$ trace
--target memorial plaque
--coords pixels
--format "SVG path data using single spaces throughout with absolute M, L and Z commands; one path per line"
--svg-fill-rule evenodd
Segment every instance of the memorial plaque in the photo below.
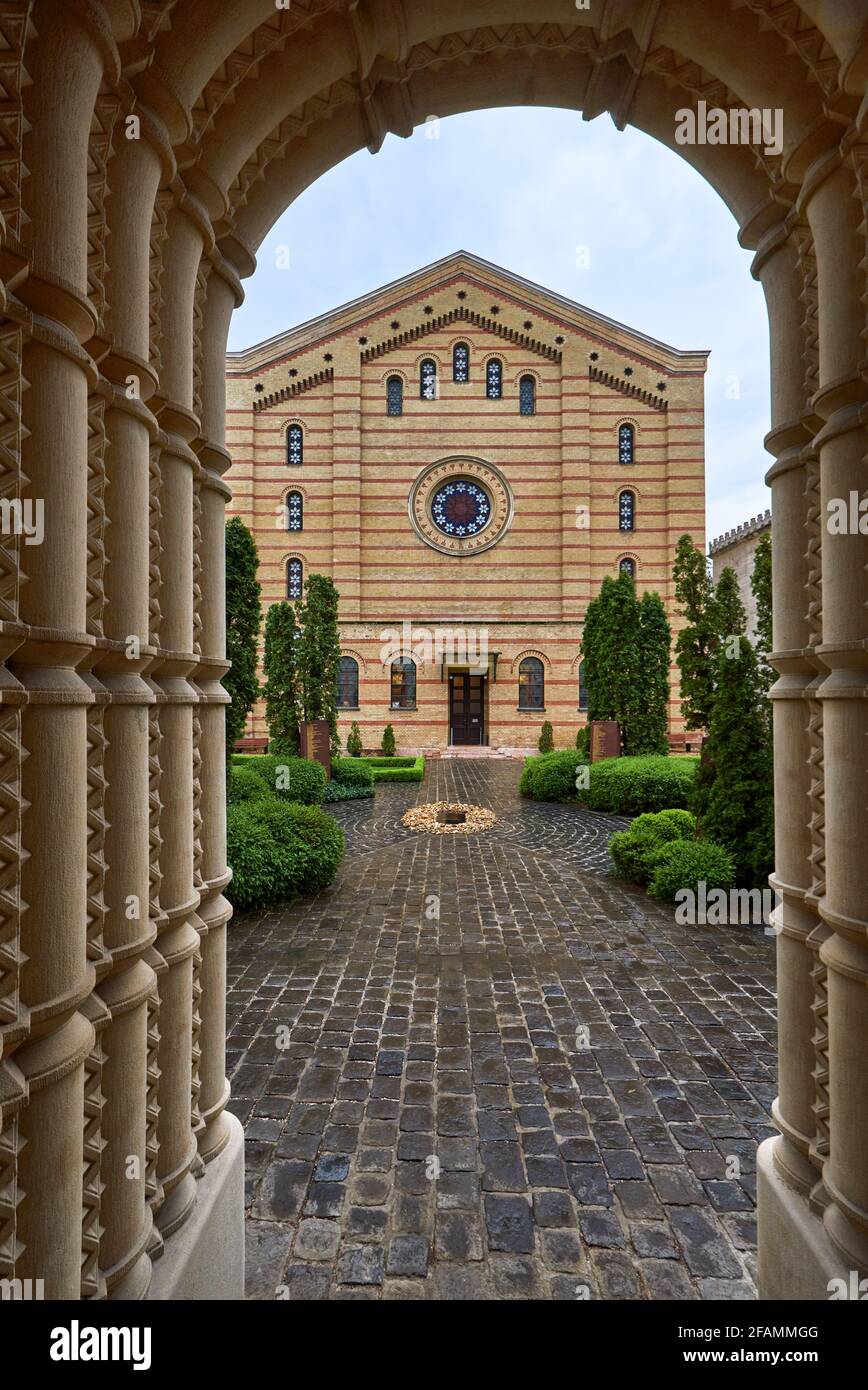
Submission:
M 593 721 L 590 726 L 590 762 L 621 755 L 621 740 L 619 724 L 615 721 Z
M 331 756 L 330 752 L 331 736 L 328 720 L 317 720 L 300 723 L 299 728 L 300 752 L 302 757 L 313 759 L 321 763 L 325 769 L 327 780 L 331 775 Z

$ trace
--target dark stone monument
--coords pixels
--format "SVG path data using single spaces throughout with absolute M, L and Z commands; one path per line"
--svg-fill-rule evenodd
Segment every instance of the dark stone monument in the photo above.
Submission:
M 331 756 L 330 752 L 331 736 L 328 720 L 317 720 L 308 722 L 300 722 L 299 730 L 300 753 L 302 757 L 312 759 L 321 763 L 325 769 L 327 780 L 331 775 Z
M 466 813 L 462 810 L 455 808 L 448 807 L 441 810 L 437 813 L 437 821 L 442 824 L 464 824 L 466 821 Z
M 621 756 L 621 746 L 620 725 L 615 721 L 593 721 L 590 726 L 589 758 L 591 762 L 607 758 Z

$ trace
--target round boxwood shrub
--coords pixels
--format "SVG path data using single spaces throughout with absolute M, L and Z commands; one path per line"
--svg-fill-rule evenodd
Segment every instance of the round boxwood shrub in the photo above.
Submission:
M 656 851 L 667 842 L 692 839 L 695 835 L 695 819 L 689 812 L 675 809 L 656 813 L 644 813 L 634 820 L 628 830 L 616 833 L 610 840 L 609 849 L 617 871 L 623 877 L 632 882 L 647 884 L 651 874 Z
M 262 778 L 248 768 L 233 765 L 230 770 L 228 785 L 228 798 L 229 804 L 237 804 L 256 801 L 260 800 L 269 795 L 269 790 Z
M 678 840 L 662 846 L 655 853 L 649 892 L 657 898 L 673 900 L 680 889 L 688 889 L 696 893 L 700 882 L 704 882 L 707 889 L 731 889 L 735 882 L 735 867 L 727 851 L 711 841 L 693 840 Z
M 236 755 L 233 759 L 233 766 L 248 769 L 263 780 L 268 789 L 282 800 L 308 805 L 322 804 L 326 782 L 325 770 L 320 763 L 310 759 L 267 754 L 253 755 Z
M 267 794 L 259 800 L 229 805 L 227 812 L 227 859 L 234 876 L 226 891 L 229 899 L 238 910 L 247 910 L 264 907 L 304 892 L 315 892 L 331 881 L 341 860 L 344 844 L 343 831 L 334 819 L 319 807 L 285 802 Z
M 536 800 L 553 801 L 576 800 L 579 796 L 576 786 L 576 770 L 583 759 L 573 750 L 561 750 L 527 759 L 520 780 L 519 787 L 520 793 Z
M 362 787 L 373 787 L 374 781 L 374 773 L 369 763 L 350 759 L 335 758 L 332 762 L 332 776 L 334 780 L 347 786 Z
M 301 842 L 306 852 L 302 858 L 301 880 L 292 884 L 294 891 L 314 892 L 331 882 L 342 859 L 344 848 L 344 832 L 335 820 L 319 806 L 276 803 L 261 803 L 261 810 L 275 837 L 283 844 L 293 838 Z M 294 863 L 294 848 L 290 857 Z

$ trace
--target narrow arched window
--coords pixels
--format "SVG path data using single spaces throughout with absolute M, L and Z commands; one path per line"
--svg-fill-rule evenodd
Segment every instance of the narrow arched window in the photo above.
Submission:
M 625 557 L 620 560 L 619 567 L 619 571 L 630 575 L 635 581 L 636 573 L 636 565 L 634 560 L 630 557 Z
M 502 399 L 503 366 L 499 359 L 492 359 L 487 363 L 486 376 L 486 395 L 488 399 Z
M 635 528 L 635 501 L 634 494 L 630 491 L 625 490 L 620 493 L 618 506 L 619 530 L 623 532 L 632 532 Z
M 296 557 L 287 561 L 286 570 L 286 587 L 287 599 L 296 600 L 302 598 L 303 586 L 303 572 L 302 561 Z
M 544 692 L 545 680 L 543 663 L 538 657 L 526 657 L 519 664 L 519 680 L 518 705 L 519 709 L 535 710 L 544 708 Z
M 386 388 L 387 416 L 401 416 L 403 412 L 403 382 L 400 376 L 390 376 L 387 381 Z
M 291 466 L 300 466 L 303 462 L 303 434 L 302 427 L 297 424 L 291 424 L 287 432 L 287 464 Z
M 412 660 L 393 662 L 391 666 L 390 687 L 390 705 L 392 709 L 411 709 L 416 707 L 416 666 Z
M 619 464 L 633 464 L 635 456 L 634 448 L 635 440 L 635 431 L 633 425 L 629 423 L 624 423 L 619 426 L 618 435 L 618 450 Z
M 530 375 L 525 375 L 520 379 L 519 388 L 519 411 L 521 415 L 535 415 L 535 378 Z
M 287 493 L 285 505 L 286 527 L 287 532 L 299 532 L 303 530 L 303 498 L 301 492 L 294 491 Z
M 465 343 L 457 343 L 453 349 L 453 381 L 462 384 L 469 381 L 469 346 Z
M 587 711 L 588 707 L 588 693 L 585 681 L 585 661 L 583 660 L 579 663 L 578 674 L 579 689 L 578 694 L 578 707 L 580 711 Z
M 344 709 L 357 709 L 359 704 L 359 668 L 358 663 L 353 657 L 343 656 L 339 660 L 337 682 L 337 708 Z
M 435 400 L 437 395 L 437 379 L 436 364 L 433 359 L 425 359 L 420 366 L 420 398 L 424 400 Z

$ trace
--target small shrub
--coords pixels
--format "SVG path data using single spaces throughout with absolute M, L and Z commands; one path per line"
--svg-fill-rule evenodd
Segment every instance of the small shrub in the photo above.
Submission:
M 228 803 L 232 805 L 257 801 L 269 795 L 269 790 L 263 779 L 250 769 L 233 765 L 230 769 L 230 774 L 228 782 L 227 797 Z
M 735 869 L 732 859 L 725 849 L 711 841 L 691 840 L 678 840 L 662 846 L 656 851 L 649 891 L 654 897 L 673 901 L 678 890 L 685 888 L 697 893 L 699 883 L 703 880 L 708 890 L 715 888 L 730 890 L 735 884 Z
M 542 726 L 541 733 L 538 740 L 538 748 L 541 754 L 547 753 L 554 750 L 553 728 L 550 721 L 545 721 Z
M 576 736 L 575 745 L 577 751 L 581 756 L 581 758 L 586 760 L 588 755 L 588 743 L 589 731 L 587 726 L 579 728 Z
M 575 750 L 560 750 L 526 760 L 519 784 L 521 794 L 536 800 L 551 801 L 577 800 L 580 796 L 576 786 L 576 770 L 583 761 Z
M 375 795 L 373 784 L 368 786 L 360 785 L 350 785 L 333 779 L 326 784 L 324 804 L 336 803 L 352 799 L 371 797 Z
M 348 786 L 373 788 L 374 772 L 369 762 L 354 758 L 350 759 L 337 758 L 332 760 L 332 776 L 334 780 Z
M 358 723 L 354 720 L 351 725 L 351 729 L 346 742 L 346 750 L 348 755 L 356 757 L 360 756 L 363 750 L 363 746 Z
M 265 755 L 234 755 L 233 766 L 248 769 L 261 778 L 269 789 L 282 800 L 308 805 L 322 804 L 326 782 L 325 769 L 315 760 L 271 754 Z
M 686 809 L 690 799 L 697 762 L 696 758 L 682 758 L 652 755 L 645 757 L 625 757 L 601 760 L 591 764 L 589 787 L 583 798 L 589 809 L 627 815 L 670 809 Z
M 267 793 L 262 799 L 230 805 L 227 811 L 227 859 L 234 875 L 226 891 L 229 899 L 238 910 L 261 908 L 290 898 L 302 892 L 315 892 L 331 881 L 341 861 L 344 845 L 343 831 L 336 821 L 318 806 L 285 802 Z
M 394 730 L 392 725 L 388 724 L 385 728 L 381 745 L 381 751 L 384 756 L 389 757 L 394 756 L 396 751 L 396 744 Z
M 693 839 L 695 833 L 695 822 L 690 812 L 674 810 L 655 814 L 647 813 L 638 816 L 632 823 L 628 830 L 616 833 L 609 842 L 609 850 L 618 873 L 631 882 L 646 884 L 651 876 L 656 851 L 669 841 Z

